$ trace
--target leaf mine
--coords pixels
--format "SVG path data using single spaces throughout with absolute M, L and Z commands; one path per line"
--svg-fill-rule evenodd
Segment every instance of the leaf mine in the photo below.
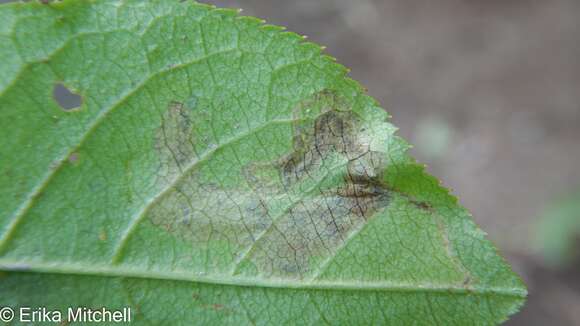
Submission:
M 270 162 L 252 162 L 239 168 L 238 174 L 243 175 L 245 182 L 234 187 L 223 186 L 213 182 L 202 181 L 199 170 L 191 170 L 185 181 L 179 184 L 149 214 L 152 223 L 180 237 L 193 246 L 207 247 L 210 242 L 227 242 L 234 258 L 230 271 L 235 274 L 255 272 L 268 276 L 303 279 L 314 273 L 319 262 L 330 256 L 377 211 L 389 204 L 389 192 L 380 179 L 384 166 L 384 153 L 371 150 L 361 137 L 361 130 L 367 128 L 345 102 L 330 91 L 322 91 L 295 107 L 292 128 L 291 152 Z M 192 120 L 183 104 L 172 102 L 163 117 L 162 125 L 157 132 L 156 147 L 162 163 L 160 168 L 165 174 L 184 173 L 184 165 L 194 159 L 194 145 L 191 141 Z

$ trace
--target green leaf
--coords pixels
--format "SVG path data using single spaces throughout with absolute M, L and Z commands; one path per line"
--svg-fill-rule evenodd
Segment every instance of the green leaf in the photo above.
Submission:
M 397 136 L 386 112 L 332 58 L 321 53 L 321 48 L 297 35 L 254 18 L 192 2 L 136 1 L 67 1 L 48 4 L 24 3 L 0 5 L 0 270 L 0 306 L 29 306 L 65 310 L 68 306 L 117 309 L 131 306 L 133 321 L 145 324 L 486 324 L 500 323 L 523 304 L 527 289 L 453 196 L 406 154 L 409 145 Z M 82 97 L 80 107 L 71 109 L 52 95 L 63 88 Z
M 561 267 L 573 263 L 578 257 L 578 248 L 580 237 L 580 192 L 576 191 L 557 198 L 549 202 L 535 228 L 535 235 L 533 245 L 545 262 L 553 267 Z

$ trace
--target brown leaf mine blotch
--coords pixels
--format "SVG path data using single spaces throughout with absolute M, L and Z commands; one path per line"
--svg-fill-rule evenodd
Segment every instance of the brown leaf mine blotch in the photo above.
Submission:
M 157 133 L 157 150 L 165 166 L 161 170 L 171 173 L 183 174 L 182 179 L 148 214 L 152 223 L 192 244 L 192 250 L 209 257 L 213 254 L 206 251 L 221 249 L 226 242 L 231 260 L 223 269 L 224 273 L 253 276 L 257 274 L 287 278 L 315 278 L 327 259 L 334 256 L 352 234 L 358 231 L 376 213 L 388 205 L 389 191 L 381 179 L 386 160 L 384 152 L 373 150 L 368 139 L 368 124 L 361 120 L 346 101 L 330 91 L 324 91 L 299 104 L 295 109 L 290 152 L 273 161 L 256 161 L 239 167 L 238 171 L 224 171 L 244 181 L 235 186 L 224 186 L 200 167 L 189 168 L 194 159 L 194 148 L 188 132 L 192 127 L 183 106 L 177 102 L 171 104 Z M 218 156 L 208 159 L 208 166 L 221 164 Z M 211 266 L 210 257 L 205 265 Z
M 282 185 L 277 191 L 280 197 L 300 197 L 305 192 L 310 193 L 307 197 L 290 203 L 280 218 L 275 218 L 273 225 L 244 259 L 251 259 L 254 265 L 262 266 L 261 270 L 270 274 L 296 275 L 302 278 L 312 274 L 313 264 L 311 258 L 332 256 L 351 234 L 359 230 L 368 218 L 388 204 L 389 194 L 380 177 L 384 167 L 383 153 L 372 151 L 368 143 L 361 136 L 365 126 L 347 104 L 331 92 L 323 92 L 298 107 L 295 113 L 297 122 L 294 127 L 293 152 L 270 164 L 270 168 L 278 171 Z M 252 179 L 252 171 L 263 171 L 269 168 L 267 164 L 256 167 L 249 167 L 247 175 Z M 306 111 L 318 112 L 312 120 L 304 120 L 302 115 Z M 326 185 L 324 181 L 335 178 L 335 182 Z M 263 187 L 271 192 L 275 189 Z

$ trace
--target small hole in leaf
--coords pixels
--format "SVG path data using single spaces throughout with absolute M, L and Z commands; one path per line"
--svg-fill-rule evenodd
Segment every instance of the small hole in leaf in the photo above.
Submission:
M 82 97 L 79 95 L 72 92 L 65 86 L 61 83 L 54 84 L 53 93 L 53 97 L 58 104 L 63 110 L 68 111 L 76 109 L 80 107 L 82 103 Z

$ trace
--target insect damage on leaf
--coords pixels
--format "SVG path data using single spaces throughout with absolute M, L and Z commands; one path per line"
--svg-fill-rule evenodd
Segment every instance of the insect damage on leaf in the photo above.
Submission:
M 256 160 L 229 173 L 240 175 L 244 181 L 235 186 L 222 186 L 216 181 L 202 176 L 203 167 L 196 167 L 194 145 L 191 140 L 191 118 L 183 104 L 172 102 L 157 133 L 156 148 L 166 174 L 183 174 L 180 181 L 148 214 L 152 223 L 177 236 L 194 247 L 212 251 L 212 243 L 228 253 L 231 258 L 223 272 L 236 275 L 259 274 L 289 278 L 313 278 L 326 259 L 331 256 L 379 210 L 389 204 L 389 192 L 381 179 L 385 160 L 384 153 L 372 150 L 364 135 L 369 126 L 357 117 L 346 101 L 329 91 L 323 91 L 302 102 L 294 109 L 290 152 L 273 161 Z M 220 164 L 218 154 L 206 164 Z
M 156 135 L 155 147 L 159 154 L 162 158 L 158 173 L 158 176 L 167 181 L 179 174 L 183 172 L 184 167 L 193 159 L 193 147 L 191 131 L 192 126 L 191 115 L 189 109 L 185 107 L 183 103 L 172 101 L 162 116 L 161 127 L 157 130 Z
M 62 83 L 56 83 L 53 88 L 53 93 L 52 91 L 53 99 L 55 100 L 62 110 L 67 111 L 72 111 L 79 108 L 82 104 L 83 100 L 81 96 L 75 93 L 68 88 Z

